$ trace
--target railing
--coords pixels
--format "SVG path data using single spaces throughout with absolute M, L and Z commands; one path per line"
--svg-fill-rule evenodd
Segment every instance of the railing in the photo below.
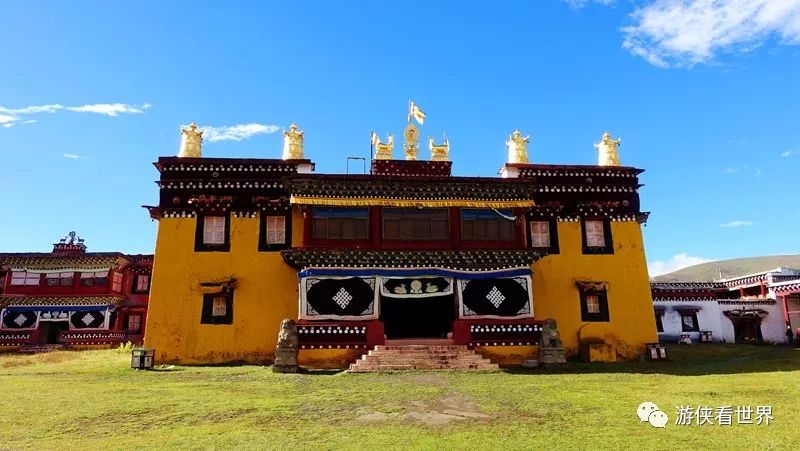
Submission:
M 0 347 L 9 346 L 18 346 L 23 345 L 29 343 L 32 336 L 30 332 L 2 332 L 0 335 Z
M 127 341 L 127 334 L 125 333 L 105 331 L 87 332 L 66 331 L 60 333 L 59 343 L 74 345 L 97 345 L 122 343 Z

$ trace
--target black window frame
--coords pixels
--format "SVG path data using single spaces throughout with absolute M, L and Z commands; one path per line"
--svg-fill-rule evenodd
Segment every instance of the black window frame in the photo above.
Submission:
M 581 319 L 582 322 L 610 322 L 610 316 L 609 311 L 607 289 L 600 290 L 579 288 Z M 599 313 L 590 313 L 588 310 L 587 296 L 597 296 L 599 304 Z
M 372 233 L 370 229 L 371 217 L 369 207 L 342 207 L 316 206 L 311 208 L 311 240 L 320 242 L 335 241 L 333 242 L 350 241 L 369 241 Z M 332 218 L 337 219 L 348 218 L 352 221 L 353 233 L 353 238 L 342 238 L 330 237 L 329 229 L 326 224 L 326 237 L 317 236 L 317 221 L 323 219 L 328 221 Z M 366 216 L 361 215 L 339 216 L 327 216 L 319 213 L 324 210 L 331 212 L 335 210 L 345 211 L 366 210 Z M 366 237 L 356 237 L 356 221 L 365 221 L 366 229 Z
M 133 281 L 131 289 L 131 293 L 149 293 L 151 287 L 152 281 L 152 274 L 136 274 Z M 148 277 L 147 290 L 140 290 L 138 287 L 139 281 L 142 276 Z
M 585 218 L 581 220 L 581 226 L 582 246 L 584 254 L 614 254 L 614 249 L 611 228 L 611 221 L 607 218 Z M 589 246 L 587 242 L 587 235 L 586 222 L 589 221 L 598 221 L 602 223 L 604 235 L 604 246 Z
M 498 210 L 483 208 L 459 208 L 459 224 L 461 235 L 461 239 L 465 241 L 492 242 L 510 243 L 516 241 L 517 229 L 517 225 L 514 221 L 510 221 L 499 215 L 507 213 L 507 216 L 513 216 L 514 212 L 510 209 Z M 475 229 L 473 225 L 473 237 L 469 238 L 465 238 L 464 225 L 465 221 L 471 221 L 475 223 L 482 222 L 496 222 L 499 224 L 510 225 L 510 230 L 511 234 L 509 238 L 504 238 L 500 237 L 500 228 L 498 227 L 498 238 L 480 238 L 475 236 Z M 490 218 L 465 218 L 464 214 L 470 212 L 478 212 L 478 214 L 485 212 L 490 212 L 494 215 Z
M 558 236 L 558 221 L 554 218 L 538 218 L 532 217 L 527 219 L 526 228 L 527 246 L 532 249 L 539 250 L 546 252 L 549 254 L 560 254 L 560 248 Z M 545 222 L 549 223 L 550 245 L 549 247 L 543 247 L 533 246 L 531 230 L 530 228 L 532 222 Z
M 282 213 L 277 213 L 261 212 L 259 220 L 259 231 L 258 252 L 264 252 L 277 251 L 287 249 L 291 247 L 292 235 L 292 217 L 291 210 L 288 210 Z M 285 243 L 267 243 L 267 217 L 277 217 L 285 217 Z
M 380 213 L 381 217 L 381 240 L 389 242 L 447 242 L 451 240 L 453 236 L 452 224 L 450 212 L 450 208 L 444 207 L 420 208 L 408 207 L 381 207 Z M 386 231 L 387 230 L 386 223 L 387 219 L 386 212 L 403 212 L 404 214 L 395 218 L 387 218 L 390 220 L 397 219 L 404 220 L 408 217 L 413 220 L 413 215 L 406 216 L 404 212 L 413 212 L 423 210 L 431 211 L 435 210 L 445 212 L 444 219 L 446 223 L 445 229 L 447 234 L 443 237 L 433 237 L 433 226 L 430 227 L 431 235 L 429 238 L 419 237 L 414 236 L 410 237 L 386 237 Z M 425 218 L 430 224 L 435 220 L 431 218 Z
M 696 311 L 679 311 L 681 319 L 681 328 L 682 332 L 686 333 L 695 332 L 700 332 L 699 322 Z M 684 321 L 684 317 L 688 317 L 687 316 L 691 317 L 693 322 L 694 326 L 693 328 L 687 330 L 687 326 Z
M 215 325 L 231 325 L 233 322 L 233 290 L 225 292 L 207 293 L 203 294 L 203 300 L 200 323 L 202 324 Z M 218 298 L 222 297 L 226 298 L 226 314 L 223 316 L 213 316 L 213 306 L 214 298 Z
M 196 214 L 196 227 L 194 252 L 230 252 L 230 237 L 231 233 L 230 226 L 230 218 L 231 216 L 229 212 L 225 212 L 221 213 L 212 213 Z M 220 244 L 207 244 L 203 242 L 204 228 L 204 221 L 206 216 L 216 216 L 225 218 L 225 226 L 224 243 Z
M 664 310 L 655 310 L 655 316 L 657 332 L 659 333 L 663 333 L 664 331 L 662 318 L 664 314 Z

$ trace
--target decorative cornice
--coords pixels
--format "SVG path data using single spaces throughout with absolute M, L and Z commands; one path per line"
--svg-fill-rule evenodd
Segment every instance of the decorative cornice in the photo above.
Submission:
M 399 251 L 308 249 L 298 248 L 281 251 L 287 264 L 300 269 L 311 267 L 328 268 L 344 267 L 353 268 L 439 268 L 455 270 L 497 270 L 529 266 L 545 254 L 530 250 L 470 250 L 448 251 Z
M 4 296 L 0 296 L 0 308 L 12 306 L 83 306 L 106 305 L 119 305 L 126 299 L 121 296 L 19 296 L 8 295 Z

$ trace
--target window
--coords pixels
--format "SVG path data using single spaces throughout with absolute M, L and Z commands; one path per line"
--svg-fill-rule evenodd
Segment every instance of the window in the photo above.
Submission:
M 123 274 L 119 272 L 113 272 L 112 277 L 112 290 L 116 292 L 120 292 L 122 291 L 123 283 Z
M 368 208 L 345 208 L 323 207 L 316 207 L 312 209 L 313 223 L 312 237 L 316 240 L 365 240 L 369 238 L 369 212 Z
M 227 306 L 227 298 L 223 296 L 212 297 L 212 317 L 222 317 L 226 316 Z
M 108 285 L 108 271 L 97 271 L 93 272 L 81 272 L 81 285 L 88 287 L 103 287 Z
M 230 250 L 230 215 L 198 215 L 195 242 L 195 251 L 221 251 L 226 252 Z
M 531 247 L 546 248 L 550 247 L 551 243 L 550 230 L 550 225 L 549 221 L 530 221 L 531 237 Z
M 582 232 L 583 250 L 583 254 L 609 254 L 613 253 L 613 244 L 611 238 L 611 226 L 609 220 L 586 220 L 582 222 L 583 234 Z
M 683 332 L 699 332 L 699 326 L 696 313 L 695 311 L 681 311 L 681 323 Z
M 149 291 L 150 275 L 140 274 L 136 276 L 136 283 L 135 288 L 136 292 L 144 293 Z
M 599 296 L 595 295 L 588 295 L 585 297 L 586 307 L 587 313 L 592 314 L 596 314 L 600 313 L 600 305 Z
M 655 317 L 657 329 L 657 332 L 661 333 L 664 332 L 662 320 L 662 318 L 664 311 L 662 310 L 656 310 L 655 313 Z
M 510 241 L 514 239 L 514 231 L 515 221 L 505 218 L 513 216 L 513 212 L 509 210 L 498 211 L 489 209 L 461 209 L 461 229 L 462 239 L 467 240 L 501 240 Z
M 40 279 L 40 274 L 23 271 L 15 271 L 11 273 L 11 285 L 22 285 L 35 286 L 39 285 Z
M 609 313 L 607 297 L 607 290 L 583 289 L 579 288 L 581 304 L 581 320 L 585 322 L 609 322 Z
M 413 208 L 383 208 L 383 238 L 387 240 L 449 240 L 449 209 L 423 208 L 419 209 Z
M 127 328 L 128 332 L 140 332 L 141 328 L 142 316 L 140 315 L 129 315 L 127 321 L 128 321 Z
M 291 211 L 284 214 L 262 214 L 260 218 L 259 235 L 259 251 L 271 251 L 285 249 L 291 247 Z
M 62 286 L 69 287 L 73 285 L 74 277 L 74 272 L 62 272 L 60 273 L 49 273 L 45 275 L 45 280 L 46 286 L 51 287 Z
M 226 235 L 225 218 L 224 216 L 207 216 L 203 218 L 203 244 L 224 244 Z
M 201 324 L 232 324 L 233 318 L 233 291 L 229 292 L 224 292 L 204 294 L 201 318 Z

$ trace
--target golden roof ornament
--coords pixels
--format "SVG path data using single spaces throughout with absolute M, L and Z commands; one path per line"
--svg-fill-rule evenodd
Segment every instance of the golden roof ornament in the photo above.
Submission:
M 442 145 L 436 145 L 434 141 L 433 137 L 429 137 L 429 148 L 431 152 L 431 161 L 449 161 L 449 141 L 445 132 L 444 137 L 444 141 Z
M 372 144 L 376 151 L 374 159 L 379 160 L 391 160 L 394 143 L 394 136 L 391 134 L 388 135 L 388 140 L 386 143 L 382 143 L 378 134 L 373 130 L 371 140 Z
M 419 130 L 413 123 L 409 122 L 405 129 L 403 133 L 404 137 L 404 151 L 406 160 L 416 160 L 418 152 Z
M 297 124 L 293 123 L 289 126 L 289 131 L 284 131 L 284 143 L 282 157 L 283 160 L 287 160 L 304 159 L 303 148 L 303 131 L 298 129 Z
M 521 163 L 524 164 L 529 163 L 527 149 L 527 145 L 530 140 L 530 135 L 523 137 L 519 130 L 515 130 L 509 137 L 509 139 L 505 142 L 508 149 L 508 164 L 517 164 Z
M 202 139 L 203 131 L 199 129 L 196 123 L 192 122 L 187 128 L 181 128 L 181 132 L 182 134 L 178 157 L 183 157 L 200 158 L 202 155 Z
M 622 140 L 621 138 L 615 140 L 611 138 L 611 135 L 607 130 L 603 135 L 600 143 L 593 144 L 598 153 L 598 166 L 621 166 L 619 158 L 618 146 L 621 144 Z

